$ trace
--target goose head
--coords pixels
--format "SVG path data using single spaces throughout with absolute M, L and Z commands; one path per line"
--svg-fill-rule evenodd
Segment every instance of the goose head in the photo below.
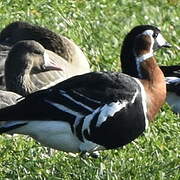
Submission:
M 123 42 L 123 45 L 122 45 L 120 57 L 121 63 L 122 72 L 132 76 L 135 77 L 140 77 L 138 76 L 138 72 L 136 69 L 136 62 L 133 60 L 135 59 L 134 48 L 133 48 L 136 37 L 141 34 L 149 34 L 154 40 L 153 46 L 152 50 L 155 51 L 161 48 L 166 47 L 170 47 L 172 46 L 168 43 L 166 41 L 163 36 L 162 36 L 160 31 L 157 27 L 150 25 L 141 25 L 134 27 L 126 36 Z
M 0 79 L 3 79 L 4 73 L 4 66 L 5 60 L 10 49 L 14 44 L 20 41 L 25 40 L 34 40 L 38 42 L 46 49 L 56 53 L 57 54 L 62 58 L 69 63 L 68 74 L 70 71 L 70 76 L 72 76 L 82 74 L 89 72 L 90 72 L 90 67 L 88 61 L 86 57 L 82 51 L 79 46 L 78 46 L 71 40 L 66 37 L 57 34 L 46 28 L 39 26 L 30 24 L 26 22 L 18 21 L 11 23 L 8 25 L 1 31 L 0 36 L 0 67 L 2 67 L 0 70 L 0 74 L 2 74 L 2 78 Z M 4 84 L 2 83 L 0 82 L 0 84 Z
M 28 94 L 41 88 L 49 83 L 49 81 L 52 81 L 58 78 L 59 76 L 56 77 L 52 75 L 49 80 L 48 73 L 48 72 L 57 71 L 63 71 L 62 65 L 61 63 L 61 67 L 57 62 L 58 61 L 54 61 L 43 46 L 37 42 L 33 40 L 27 40 L 25 41 L 20 41 L 13 46 L 8 55 L 5 65 L 5 81 L 7 90 L 9 90 L 15 92 L 24 96 Z M 40 75 L 42 76 L 40 79 Z M 44 74 L 44 76 L 41 75 Z
M 138 80 L 141 82 L 146 93 L 147 113 L 147 114 L 149 121 L 152 121 L 158 112 L 159 110 L 165 102 L 167 90 L 166 92 L 166 84 L 164 75 L 157 63 L 157 59 L 155 58 L 154 51 L 159 47 L 164 46 L 164 44 L 167 44 L 163 37 L 163 44 L 161 39 L 160 43 L 154 35 L 154 31 L 150 30 L 145 30 L 145 31 L 135 37 L 133 44 L 133 54 L 135 58 L 135 63 L 136 65 L 135 70 L 137 71 L 138 75 Z
M 11 46 L 15 44 L 17 42 L 23 40 L 34 40 L 40 43 L 43 47 L 56 53 L 69 62 L 78 60 L 75 58 L 79 58 L 79 61 L 87 66 L 86 68 L 89 68 L 89 65 L 87 59 L 80 48 L 71 40 L 63 36 L 59 35 L 52 31 L 46 28 L 21 21 L 18 21 L 11 23 L 8 25 L 1 31 L 0 36 L 0 44 L 2 45 Z

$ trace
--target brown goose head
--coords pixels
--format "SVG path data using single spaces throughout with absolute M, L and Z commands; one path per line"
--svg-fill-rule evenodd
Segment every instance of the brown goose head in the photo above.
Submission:
M 21 41 L 15 44 L 10 51 L 7 58 L 5 65 L 5 81 L 7 90 L 9 90 L 25 96 L 30 93 L 42 88 L 48 84 L 52 81 L 54 81 L 60 77 L 51 73 L 56 73 L 63 70 L 60 66 L 56 61 L 53 61 L 44 47 L 37 42 L 32 40 L 28 40 L 26 41 Z
M 34 40 L 38 42 L 46 49 L 56 53 L 69 63 L 71 68 L 67 71 L 71 72 L 71 76 L 86 73 L 90 71 L 90 67 L 88 61 L 86 57 L 80 48 L 71 40 L 63 36 L 57 34 L 53 32 L 46 28 L 35 25 L 30 24 L 26 22 L 19 21 L 8 24 L 1 32 L 0 35 L 0 47 L 3 46 L 0 49 L 6 49 L 6 51 L 0 52 L 0 67 L 0 74 L 2 74 L 2 80 L 4 73 L 4 63 L 10 48 L 16 43 L 23 40 Z M 2 53 L 3 55 L 2 57 L 1 55 Z M 0 84 L 4 84 L 2 83 L 0 82 Z

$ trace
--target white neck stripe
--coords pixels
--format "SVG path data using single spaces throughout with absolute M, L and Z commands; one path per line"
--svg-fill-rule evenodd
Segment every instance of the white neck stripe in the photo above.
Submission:
M 150 52 L 148 53 L 143 55 L 139 57 L 136 57 L 136 61 L 140 63 L 154 56 L 152 52 Z

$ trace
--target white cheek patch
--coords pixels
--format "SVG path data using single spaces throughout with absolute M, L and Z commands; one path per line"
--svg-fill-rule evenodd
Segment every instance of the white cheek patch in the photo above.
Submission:
M 166 44 L 166 41 L 163 36 L 159 33 L 156 39 L 157 42 L 159 46 L 162 46 Z

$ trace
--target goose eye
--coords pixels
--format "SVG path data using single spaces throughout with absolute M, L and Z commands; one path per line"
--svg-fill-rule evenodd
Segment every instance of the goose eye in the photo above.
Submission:
M 153 35 L 153 38 L 156 39 L 158 35 L 159 34 L 155 32 Z

